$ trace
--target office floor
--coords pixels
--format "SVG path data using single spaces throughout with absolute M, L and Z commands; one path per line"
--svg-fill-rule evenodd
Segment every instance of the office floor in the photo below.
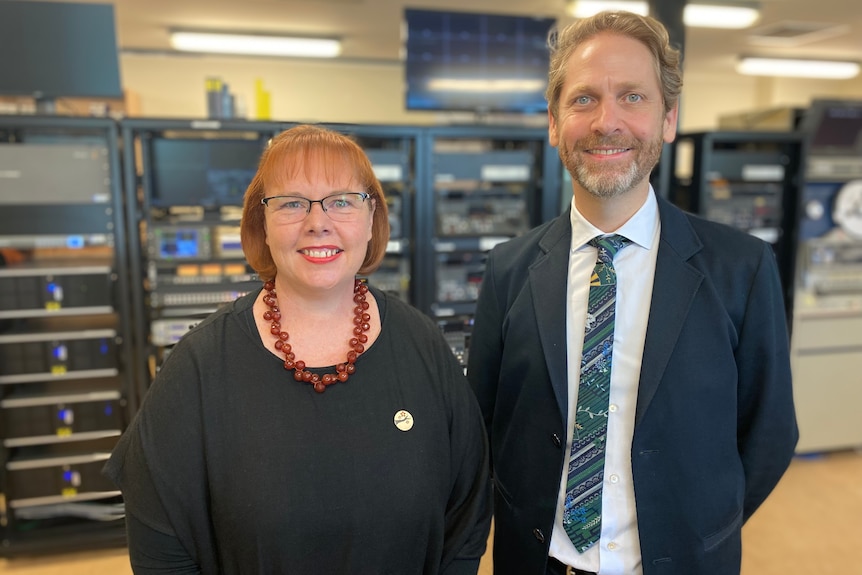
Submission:
M 796 458 L 773 494 L 743 529 L 743 575 L 783 575 L 814 572 L 818 575 L 862 575 L 862 452 L 846 451 L 826 455 Z M 0 573 L 12 575 L 130 575 L 131 571 L 123 548 L 61 556 L 0 560 Z M 490 558 L 486 555 L 480 568 L 480 575 L 492 575 Z

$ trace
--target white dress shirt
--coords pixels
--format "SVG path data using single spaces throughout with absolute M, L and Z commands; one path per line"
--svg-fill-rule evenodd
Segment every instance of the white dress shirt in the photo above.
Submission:
M 597 250 L 586 243 L 594 237 L 606 234 L 593 226 L 578 211 L 573 197 L 571 208 L 572 239 L 567 280 L 567 322 L 568 410 L 566 454 L 549 554 L 565 564 L 604 575 L 641 575 L 642 571 L 631 463 L 631 451 L 641 363 L 649 314 L 658 247 L 660 226 L 657 202 L 651 186 L 647 200 L 634 216 L 614 232 L 628 238 L 632 243 L 618 253 L 613 261 L 617 277 L 616 310 L 602 502 L 601 540 L 583 554 L 575 549 L 562 525 L 562 514 L 565 495 L 568 465 L 574 427 L 589 288 L 589 280 L 597 258 Z

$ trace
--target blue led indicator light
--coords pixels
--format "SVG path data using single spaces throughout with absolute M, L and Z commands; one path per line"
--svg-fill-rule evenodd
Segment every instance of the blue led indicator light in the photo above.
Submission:
M 84 247 L 85 243 L 83 236 L 68 236 L 66 240 L 66 246 L 71 249 L 79 249 Z

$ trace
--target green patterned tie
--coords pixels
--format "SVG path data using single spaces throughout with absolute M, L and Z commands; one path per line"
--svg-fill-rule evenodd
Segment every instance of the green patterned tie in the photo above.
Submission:
M 598 248 L 598 258 L 591 278 L 575 422 L 567 479 L 563 518 L 563 525 L 578 552 L 583 553 L 599 540 L 601 531 L 601 501 L 605 454 L 616 297 L 616 273 L 612 263 L 616 253 L 631 242 L 618 234 L 593 239 L 588 244 Z

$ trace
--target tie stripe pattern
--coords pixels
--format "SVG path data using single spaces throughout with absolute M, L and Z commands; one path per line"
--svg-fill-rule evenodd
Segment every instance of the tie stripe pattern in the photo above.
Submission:
M 605 454 L 616 297 L 616 274 L 613 264 L 614 256 L 631 241 L 621 236 L 612 235 L 591 239 L 588 244 L 598 249 L 597 261 L 591 277 L 575 422 L 567 479 L 563 518 L 563 525 L 578 552 L 583 553 L 599 540 L 601 529 L 601 499 Z

